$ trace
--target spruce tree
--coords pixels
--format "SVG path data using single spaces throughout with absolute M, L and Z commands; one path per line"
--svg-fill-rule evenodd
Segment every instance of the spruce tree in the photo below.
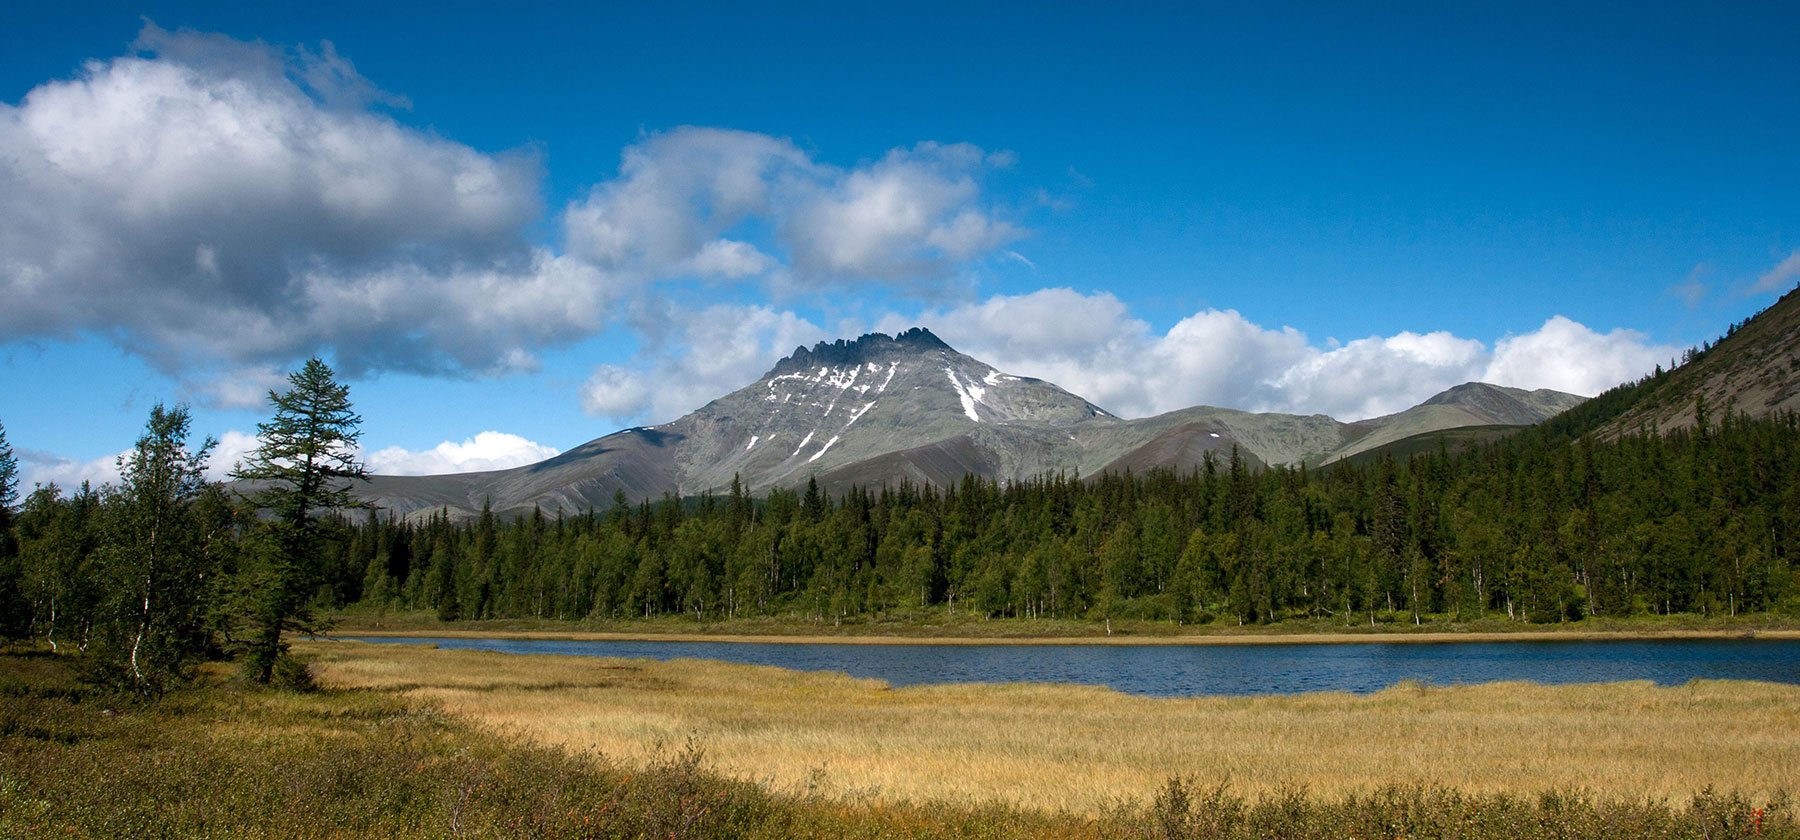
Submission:
M 17 500 L 18 470 L 16 459 L 5 435 L 4 425 L 0 425 L 0 640 L 23 637 L 29 633 L 28 605 L 23 595 L 21 567 L 13 525 L 14 506 Z
M 12 448 L 6 437 L 4 425 L 0 423 L 0 525 L 8 522 L 17 501 L 18 479 L 18 464 Z
M 268 685 L 288 651 L 282 635 L 288 631 L 311 633 L 323 629 L 309 602 L 321 582 L 327 513 L 360 506 L 351 492 L 350 480 L 366 479 L 366 469 L 356 458 L 361 418 L 352 410 L 346 386 L 337 383 L 332 369 L 315 357 L 289 376 L 289 390 L 268 394 L 275 413 L 269 421 L 258 425 L 259 446 L 231 473 L 233 478 L 251 483 L 253 503 L 267 515 L 240 582 L 240 615 L 250 628 L 245 672 L 256 682 Z

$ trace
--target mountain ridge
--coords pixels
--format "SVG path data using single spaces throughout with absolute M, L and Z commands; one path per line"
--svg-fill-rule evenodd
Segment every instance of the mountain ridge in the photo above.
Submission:
M 953 349 L 925 327 L 914 327 L 891 336 L 880 333 L 798 347 L 757 380 L 668 423 L 622 429 L 535 464 L 495 471 L 437 476 L 375 476 L 360 489 L 365 500 L 405 517 L 446 511 L 459 518 L 490 506 L 498 513 L 527 513 L 533 508 L 571 512 L 609 506 L 620 493 L 629 500 L 725 492 L 734 479 L 753 493 L 815 480 L 827 491 L 906 480 L 941 487 L 969 474 L 1004 482 L 1057 473 L 1089 475 L 1110 471 L 1196 468 L 1209 454 L 1228 458 L 1234 447 L 1250 466 L 1330 463 L 1391 441 L 1437 429 L 1540 421 L 1581 397 L 1474 383 L 1457 386 L 1398 414 L 1347 424 L 1322 415 L 1261 414 L 1209 406 L 1196 406 L 1129 421 L 1045 380 L 1012 375 Z

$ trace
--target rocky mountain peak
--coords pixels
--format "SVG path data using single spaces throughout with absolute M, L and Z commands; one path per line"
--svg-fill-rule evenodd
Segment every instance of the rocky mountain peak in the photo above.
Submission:
M 901 352 L 955 351 L 926 328 L 914 327 L 891 336 L 881 333 L 870 333 L 848 341 L 841 339 L 831 342 L 819 342 L 811 348 L 797 347 L 792 354 L 778 362 L 771 371 L 772 375 L 790 374 L 820 367 L 853 367 Z

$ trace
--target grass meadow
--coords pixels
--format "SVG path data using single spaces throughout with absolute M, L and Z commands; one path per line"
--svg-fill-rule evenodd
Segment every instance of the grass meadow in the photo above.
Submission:
M 80 660 L 33 650 L 0 653 L 0 838 L 82 837 L 1011 838 L 1800 838 L 1787 794 L 1798 766 L 1794 688 L 1752 683 L 1701 683 L 1670 689 L 1637 684 L 1560 688 L 1514 685 L 1451 689 L 1404 686 L 1368 697 L 1332 694 L 1240 700 L 1153 700 L 1076 687 L 994 686 L 890 690 L 879 683 L 745 666 L 520 656 L 340 642 L 304 643 L 323 688 L 305 693 L 246 689 L 220 664 L 154 704 L 106 693 L 79 681 Z
M 1800 787 L 1800 687 L 1762 683 L 1706 680 L 1674 688 L 1642 683 L 1565 686 L 1507 683 L 1452 687 L 1405 684 L 1371 695 L 1331 693 L 1260 697 L 1147 698 L 1089 686 L 1013 684 L 924 686 L 892 689 L 877 680 L 694 660 L 662 662 L 425 649 L 420 646 L 330 642 L 307 646 L 324 685 L 393 691 L 510 738 L 633 761 L 645 761 L 659 744 L 698 743 L 722 773 L 780 790 L 899 802 L 935 801 L 1096 814 L 1121 803 L 1143 802 L 1170 778 L 1185 777 L 1258 797 L 1299 790 L 1330 798 L 1389 787 L 1446 786 L 1472 794 L 1534 794 L 1544 790 L 1590 790 L 1630 798 L 1681 798 L 1709 786 L 1765 797 Z

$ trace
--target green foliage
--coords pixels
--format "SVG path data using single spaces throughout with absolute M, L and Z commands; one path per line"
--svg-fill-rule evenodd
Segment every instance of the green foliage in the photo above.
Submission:
M 327 548 L 342 526 L 326 514 L 357 507 L 349 481 L 367 478 L 363 465 L 355 459 L 361 418 L 351 410 L 347 387 L 337 383 L 331 369 L 316 357 L 289 376 L 289 390 L 268 394 L 275 413 L 269 421 L 258 424 L 259 445 L 231 474 L 255 488 L 252 503 L 267 514 L 251 538 L 236 588 L 237 613 L 249 630 L 245 661 L 246 672 L 255 682 L 269 684 L 288 650 L 282 636 L 289 631 L 312 632 L 322 628 L 311 605 L 321 586 L 332 582 L 327 573 Z
M 4 425 L 0 423 L 0 526 L 7 524 L 6 517 L 10 516 L 18 500 L 18 465 L 16 457 L 5 433 Z
M 24 637 L 29 632 L 30 618 L 29 606 L 24 595 L 23 568 L 13 528 L 14 507 L 17 501 L 18 467 L 13 451 L 6 438 L 4 426 L 0 424 L 0 641 Z
M 622 620 L 684 615 L 700 623 L 779 615 L 832 625 L 927 608 L 945 615 L 1248 624 L 1333 618 L 1341 625 L 1500 619 L 1536 623 L 1687 613 L 1728 616 L 1797 611 L 1796 560 L 1800 554 L 1800 420 L 1786 416 L 1758 421 L 1729 417 L 1705 432 L 1601 442 L 1533 431 L 1456 452 L 1442 448 L 1415 456 L 1313 471 L 1211 463 L 1189 474 L 1104 475 L 1085 481 L 1057 475 L 1003 486 L 971 478 L 943 491 L 907 483 L 828 498 L 819 493 L 773 489 L 765 500 L 692 498 L 503 521 L 489 512 L 473 522 L 454 523 L 441 514 L 417 523 L 370 517 L 344 545 L 341 605 L 435 613 L 444 620 L 525 619 Z M 365 585 L 376 568 L 390 576 L 377 592 Z
M 210 640 L 207 616 L 219 565 L 206 544 L 207 527 L 200 519 L 200 502 L 210 486 L 203 473 L 214 442 L 209 437 L 196 448 L 188 448 L 189 416 L 185 406 L 168 407 L 154 405 L 143 436 L 120 461 L 120 484 L 102 497 L 103 536 L 96 557 L 96 577 L 107 584 L 94 608 L 92 665 L 98 678 L 153 697 L 173 682 L 185 678 L 192 664 L 204 656 Z
M 32 624 L 31 633 L 56 651 L 73 639 L 78 646 L 91 638 L 97 608 L 110 581 L 100 578 L 99 547 L 102 529 L 99 495 L 84 485 L 74 497 L 65 498 L 55 483 L 35 489 L 27 498 L 17 518 L 17 542 L 23 575 L 22 592 Z

